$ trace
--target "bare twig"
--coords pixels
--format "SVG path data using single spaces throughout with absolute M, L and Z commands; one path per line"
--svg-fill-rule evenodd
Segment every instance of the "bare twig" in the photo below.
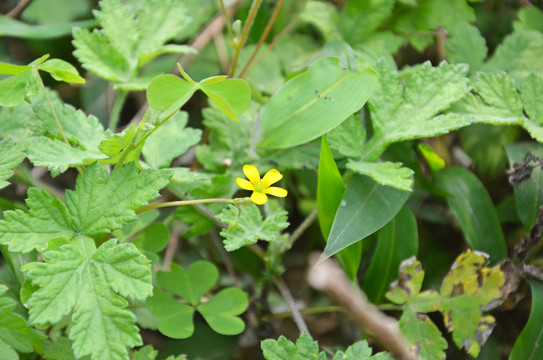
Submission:
M 179 240 L 179 237 L 181 232 L 179 226 L 173 226 L 173 229 L 170 235 L 170 238 L 165 252 L 163 264 L 162 269 L 164 271 L 169 271 L 172 262 L 176 252 Z
M 234 46 L 235 47 L 235 51 L 230 68 L 228 75 L 230 77 L 234 77 L 238 61 L 240 55 L 244 45 L 248 37 L 249 33 L 259 8 L 263 0 L 253 0 L 252 4 L 245 22 L 243 28 L 240 38 Z
M 300 333 L 305 332 L 308 334 L 310 334 L 307 326 L 298 308 L 297 307 L 292 295 L 290 291 L 282 278 L 280 276 L 275 279 L 275 283 L 280 292 L 282 296 L 285 300 L 292 313 L 293 318 L 300 332 Z
M 11 10 L 5 15 L 6 17 L 14 19 L 18 18 L 23 11 L 31 4 L 33 0 L 22 0 Z
M 327 292 L 340 303 L 346 307 L 350 313 L 354 322 L 366 332 L 372 336 L 382 347 L 390 352 L 396 359 L 405 360 L 416 360 L 417 356 L 410 351 L 408 343 L 403 335 L 399 330 L 397 320 L 386 315 L 380 311 L 372 304 L 367 299 L 366 295 L 360 290 L 354 289 L 351 282 L 341 269 L 337 263 L 329 259 L 319 263 L 320 254 L 315 253 L 310 256 L 310 262 L 311 270 L 307 276 L 309 284 L 316 289 Z

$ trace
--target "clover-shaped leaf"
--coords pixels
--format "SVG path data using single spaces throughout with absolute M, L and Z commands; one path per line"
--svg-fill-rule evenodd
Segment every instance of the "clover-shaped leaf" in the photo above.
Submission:
M 248 308 L 248 297 L 242 290 L 235 288 L 226 288 L 206 301 L 204 295 L 213 288 L 219 277 L 218 269 L 212 263 L 205 261 L 198 261 L 191 265 L 187 271 L 178 265 L 172 263 L 171 272 L 157 272 L 157 281 L 164 289 L 184 299 L 184 303 L 155 287 L 153 296 L 147 300 L 147 307 L 151 313 L 160 319 L 158 328 L 161 333 L 172 338 L 182 339 L 190 337 L 194 331 L 193 315 L 196 310 L 201 314 L 213 330 L 224 335 L 236 335 L 242 332 L 245 327 L 244 323 L 238 316 Z

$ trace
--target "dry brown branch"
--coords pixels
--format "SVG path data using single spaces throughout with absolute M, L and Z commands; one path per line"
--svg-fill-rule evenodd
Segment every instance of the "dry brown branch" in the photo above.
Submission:
M 11 10 L 5 15 L 6 17 L 14 19 L 18 18 L 23 11 L 31 4 L 33 0 L 23 0 L 20 2 Z
M 351 282 L 344 273 L 336 262 L 330 259 L 324 261 L 319 263 L 320 254 L 314 253 L 310 255 L 310 270 L 307 277 L 310 285 L 316 289 L 327 292 L 331 296 L 338 302 L 345 306 L 351 315 L 353 321 L 385 349 L 391 353 L 396 359 L 403 360 L 417 360 L 418 357 L 410 351 L 409 346 L 405 338 L 399 330 L 397 320 L 384 314 L 368 301 L 366 295 L 360 290 L 353 287 Z

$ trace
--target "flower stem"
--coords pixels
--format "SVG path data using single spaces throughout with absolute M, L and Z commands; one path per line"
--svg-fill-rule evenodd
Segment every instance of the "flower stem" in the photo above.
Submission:
M 237 206 L 247 203 L 246 202 L 245 198 L 226 199 L 222 198 L 212 198 L 210 199 L 206 199 L 186 200 L 167 202 L 149 205 L 141 208 L 135 211 L 137 215 L 138 214 L 151 210 L 159 208 L 179 206 L 190 205 L 202 204 L 209 203 L 215 203 L 219 202 L 233 204 Z
M 253 23 L 259 8 L 263 0 L 254 0 L 251 6 L 250 10 L 243 28 L 243 30 L 240 38 L 235 45 L 235 51 L 231 66 L 229 72 L 228 77 L 232 77 L 234 76 L 237 65 L 241 51 L 247 39 L 248 35 Z

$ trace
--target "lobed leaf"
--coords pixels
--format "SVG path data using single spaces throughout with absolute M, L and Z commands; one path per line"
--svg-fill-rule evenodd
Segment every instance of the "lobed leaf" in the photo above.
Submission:
M 16 144 L 13 140 L 9 139 L 4 139 L 0 141 L 0 189 L 10 184 L 6 180 L 10 178 L 13 173 L 13 169 L 19 165 L 24 159 L 25 155 L 22 151 L 21 147 Z
M 403 167 L 401 163 L 383 162 L 363 162 L 350 160 L 347 164 L 347 168 L 359 174 L 369 176 L 379 184 L 393 187 L 400 190 L 411 191 L 413 183 L 413 175 L 414 173 L 411 169 Z

